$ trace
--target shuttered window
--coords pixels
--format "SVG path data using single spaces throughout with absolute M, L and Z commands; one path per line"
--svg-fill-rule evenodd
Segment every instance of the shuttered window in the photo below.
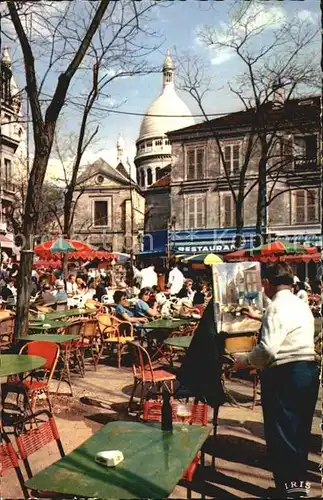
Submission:
M 295 192 L 295 222 L 299 224 L 303 223 L 312 222 L 318 222 L 319 216 L 319 211 L 317 191 L 312 189 L 310 190 L 299 190 Z
M 223 202 L 223 227 L 233 227 L 235 224 L 235 207 L 233 198 L 231 193 L 230 193 L 223 194 L 222 200 Z
M 230 174 L 238 174 L 240 170 L 240 147 L 239 143 L 234 145 L 226 145 L 223 150 L 224 159 L 225 163 L 226 171 Z
M 186 164 L 187 180 L 191 180 L 200 179 L 204 177 L 204 173 L 205 153 L 203 148 L 196 148 L 194 149 L 188 149 L 186 156 Z
M 187 228 L 191 229 L 196 228 L 201 228 L 205 227 L 205 199 L 202 197 L 193 197 L 189 196 L 186 201 L 186 213 L 187 215 L 186 220 L 186 224 Z

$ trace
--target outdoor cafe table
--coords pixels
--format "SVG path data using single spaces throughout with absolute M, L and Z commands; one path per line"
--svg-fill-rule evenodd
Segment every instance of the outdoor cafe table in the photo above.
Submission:
M 59 344 L 72 341 L 76 339 L 78 335 L 71 335 L 51 334 L 32 334 L 28 336 L 21 337 L 17 340 L 26 341 L 47 341 Z
M 45 320 L 39 321 L 36 320 L 28 323 L 29 330 L 44 331 L 53 330 L 57 330 L 61 328 L 65 328 L 69 327 L 73 323 L 69 322 L 53 321 L 47 321 Z
M 165 339 L 164 343 L 169 346 L 174 347 L 186 349 L 189 347 L 192 340 L 193 336 L 183 336 L 181 337 L 170 337 L 172 338 Z
M 76 449 L 66 456 L 37 474 L 25 483 L 27 487 L 38 490 L 55 492 L 63 495 L 73 495 L 85 498 L 116 499 L 149 498 L 167 498 L 173 490 L 185 471 L 200 449 L 210 433 L 211 428 L 203 426 L 192 426 L 181 424 L 174 424 L 173 432 L 163 432 L 158 424 L 144 424 L 136 422 L 122 422 L 118 421 L 107 424 Z M 108 468 L 95 462 L 96 453 L 107 450 L 120 450 L 124 456 L 124 461 L 115 467 Z M 185 432 L 182 427 L 188 428 Z
M 2 354 L 0 357 L 0 378 L 5 377 L 11 375 L 16 375 L 22 373 L 31 371 L 39 368 L 45 363 L 45 359 L 41 357 L 32 355 L 6 354 Z
M 93 314 L 94 310 L 87 309 L 83 308 L 85 309 L 71 309 L 64 311 L 56 311 L 49 313 L 45 314 L 45 321 L 53 321 L 71 317 L 75 316 L 79 316 Z
M 187 318 L 183 319 L 180 318 L 176 319 L 157 319 L 150 322 L 144 324 L 143 327 L 145 330 L 148 329 L 156 329 L 169 330 L 173 330 L 181 326 L 187 325 L 189 323 L 196 322 L 197 320 L 193 318 Z
M 188 324 L 194 322 L 199 321 L 191 318 L 173 318 L 171 319 L 157 319 L 150 322 L 146 323 L 142 326 L 143 330 L 147 336 L 147 341 L 150 349 L 155 348 L 156 350 L 155 354 L 151 357 L 152 361 L 156 356 L 160 355 L 167 361 L 169 361 L 167 353 L 164 350 L 165 338 L 174 330 L 180 327 Z

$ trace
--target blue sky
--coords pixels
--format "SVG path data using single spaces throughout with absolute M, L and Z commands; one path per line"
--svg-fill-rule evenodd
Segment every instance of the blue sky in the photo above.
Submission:
M 169 2 L 161 1 L 161 7 L 151 11 L 149 28 L 159 31 L 164 42 L 161 48 L 148 57 L 150 62 L 161 67 L 167 48 L 180 52 L 184 50 L 203 57 L 210 66 L 210 74 L 213 91 L 205 104 L 208 113 L 225 113 L 241 108 L 239 102 L 234 98 L 227 85 L 239 72 L 239 65 L 232 55 L 215 53 L 199 43 L 197 37 L 198 28 L 204 25 L 211 25 L 219 29 L 228 21 L 232 1 L 206 1 L 192 0 L 182 1 L 177 0 Z M 149 106 L 161 91 L 162 73 L 139 77 L 134 77 L 119 79 L 109 87 L 112 102 L 124 102 L 117 110 L 128 112 L 144 113 Z M 116 142 L 119 132 L 124 137 L 128 154 L 132 154 L 142 118 L 138 116 L 130 116 L 107 113 L 100 121 L 99 139 L 88 156 L 91 161 L 96 156 L 104 157 L 113 164 Z M 311 19 L 314 26 L 318 25 L 320 16 L 319 9 L 319 2 L 315 0 L 298 1 L 294 0 L 270 0 L 265 2 L 267 12 L 273 9 L 278 13 L 281 19 L 290 17 L 296 14 Z M 193 113 L 199 112 L 190 97 L 180 92 L 181 96 L 189 106 Z M 16 66 L 18 85 L 23 86 L 23 79 L 21 69 Z M 74 119 L 67 120 L 64 119 L 66 128 L 73 130 Z M 10 47 L 13 52 L 15 48 L 10 42 Z M 270 36 L 270 28 L 267 35 Z M 75 83 L 76 89 L 79 84 Z

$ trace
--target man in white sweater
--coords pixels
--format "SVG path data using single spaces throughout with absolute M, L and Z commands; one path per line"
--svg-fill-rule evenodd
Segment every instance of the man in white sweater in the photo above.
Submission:
M 279 263 L 268 268 L 264 284 L 264 291 L 272 301 L 266 309 L 263 319 L 263 325 L 258 345 L 246 356 L 241 356 L 237 361 L 236 367 L 251 366 L 261 370 L 261 394 L 267 450 L 270 458 L 277 492 L 282 498 L 295 498 L 306 497 L 310 487 L 307 481 L 307 461 L 313 415 L 317 399 L 319 382 L 319 367 L 315 361 L 314 338 L 314 319 L 309 307 L 292 293 L 293 273 L 287 263 Z

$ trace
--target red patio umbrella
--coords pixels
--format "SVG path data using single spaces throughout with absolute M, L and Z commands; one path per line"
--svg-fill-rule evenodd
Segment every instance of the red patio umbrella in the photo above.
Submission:
M 34 253 L 39 256 L 48 255 L 52 258 L 54 254 L 50 251 L 51 247 L 54 245 L 57 240 L 50 240 L 40 245 L 36 245 L 34 249 Z M 77 252 L 89 251 L 94 249 L 89 245 L 84 243 L 76 240 L 72 240 L 66 239 L 64 240 L 69 243 L 72 247 L 74 247 Z
M 280 240 L 274 242 L 268 243 L 259 247 L 248 249 L 240 250 L 228 254 L 224 257 L 226 261 L 248 261 L 271 262 L 281 261 L 296 262 L 304 262 L 317 259 L 317 252 L 318 254 L 316 247 L 306 247 L 302 245 L 287 242 Z M 301 260 L 305 258 L 309 260 Z

